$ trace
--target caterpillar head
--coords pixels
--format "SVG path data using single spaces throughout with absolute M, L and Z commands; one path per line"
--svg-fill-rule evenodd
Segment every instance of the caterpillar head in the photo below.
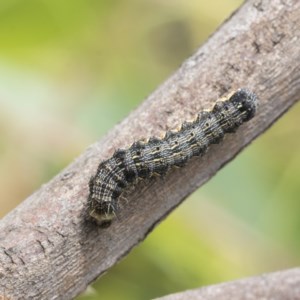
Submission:
M 99 183 L 96 177 L 92 177 L 89 183 L 90 193 L 88 200 L 88 211 L 90 216 L 99 224 L 106 224 L 111 222 L 114 217 L 115 219 L 117 207 L 117 202 L 113 195 L 102 189 L 101 184 L 99 187 Z

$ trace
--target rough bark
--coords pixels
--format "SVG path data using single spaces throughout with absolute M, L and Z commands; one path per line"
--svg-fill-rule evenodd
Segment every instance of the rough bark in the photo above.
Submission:
M 129 252 L 131 248 L 143 240 L 154 227 L 159 222 L 186 197 L 211 177 L 227 162 L 256 137 L 262 133 L 294 103 L 300 98 L 300 17 L 300 0 L 249 0 L 226 22 L 209 39 L 194 55 L 183 63 L 179 70 L 146 99 L 143 103 L 122 122 L 114 128 L 100 141 L 89 147 L 78 159 L 1 220 L 0 227 L 0 293 L 11 299 L 70 299 L 85 289 L 88 284 L 108 269 Z M 137 185 L 134 191 L 127 197 L 128 202 L 119 214 L 119 218 L 108 228 L 104 229 L 85 221 L 84 214 L 88 193 L 88 182 L 91 175 L 95 173 L 99 161 L 108 158 L 116 148 L 128 147 L 133 141 L 150 136 L 158 136 L 168 129 L 174 129 L 184 120 L 192 119 L 200 110 L 211 107 L 215 99 L 238 87 L 247 87 L 258 94 L 260 103 L 257 115 L 253 120 L 240 128 L 237 133 L 229 136 L 220 144 L 212 147 L 203 158 L 193 159 L 185 168 L 172 170 L 164 179 L 158 178 Z
M 169 295 L 164 297 L 158 298 L 156 300 L 188 300 L 190 299 L 197 300 L 265 300 L 269 299 L 276 300 L 300 300 L 300 269 L 298 268 L 279 272 L 267 274 L 255 277 L 209 286 L 202 288 Z

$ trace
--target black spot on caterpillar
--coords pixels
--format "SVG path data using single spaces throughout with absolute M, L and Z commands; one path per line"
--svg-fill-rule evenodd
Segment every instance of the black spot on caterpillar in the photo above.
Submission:
M 125 150 L 120 149 L 115 152 L 112 157 L 100 163 L 95 176 L 91 177 L 89 184 L 90 194 L 88 200 L 88 207 L 89 215 L 100 223 L 106 223 L 111 221 L 114 217 L 119 208 L 118 199 L 125 189 L 136 183 L 138 179 L 146 179 L 151 177 L 155 174 L 164 175 L 174 166 L 183 167 L 190 158 L 194 156 L 202 156 L 211 144 L 218 144 L 223 138 L 226 133 L 234 133 L 241 124 L 251 119 L 255 114 L 257 106 L 257 98 L 255 94 L 246 89 L 240 89 L 225 98 L 217 101 L 211 111 L 203 111 L 199 113 L 194 122 L 183 122 L 180 130 L 176 132 L 168 131 L 162 139 L 152 137 L 146 142 L 138 141 L 132 144 L 130 148 Z

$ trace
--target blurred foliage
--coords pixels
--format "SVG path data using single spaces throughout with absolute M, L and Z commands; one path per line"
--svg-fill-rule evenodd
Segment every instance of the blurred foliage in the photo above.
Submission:
M 69 163 L 87 147 L 123 118 L 166 78 L 239 6 L 242 0 L 188 1 L 179 0 L 169 1 L 112 0 L 108 1 L 82 0 L 1 0 L 0 5 L 0 178 L 0 196 L 1 206 L 0 217 L 4 215 Z M 103 277 L 91 286 L 79 299 L 146 299 L 186 289 L 297 265 L 300 261 L 299 219 L 300 131 L 297 122 L 300 109 L 298 105 L 248 148 L 200 190 L 194 194 L 169 217 L 137 248 Z

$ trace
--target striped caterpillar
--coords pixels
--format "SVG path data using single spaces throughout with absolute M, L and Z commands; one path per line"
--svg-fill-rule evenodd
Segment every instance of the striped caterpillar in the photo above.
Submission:
M 88 209 L 90 216 L 94 218 L 98 223 L 109 223 L 114 217 L 119 208 L 118 199 L 125 189 L 136 183 L 138 179 L 145 179 L 149 178 L 155 174 L 164 175 L 174 166 L 180 167 L 184 166 L 189 159 L 194 156 L 202 156 L 211 144 L 218 144 L 223 138 L 226 133 L 234 133 L 241 124 L 251 119 L 255 114 L 257 106 L 257 98 L 255 94 L 246 89 L 240 89 L 225 98 L 216 102 L 211 111 L 201 111 L 193 122 L 184 122 L 178 132 L 168 131 L 162 139 L 152 137 L 146 142 L 142 141 L 138 141 L 132 144 L 130 148 L 125 150 L 121 149 L 117 150 L 110 158 L 100 163 L 95 176 L 91 177 L 89 184 L 90 194 L 88 200 Z

